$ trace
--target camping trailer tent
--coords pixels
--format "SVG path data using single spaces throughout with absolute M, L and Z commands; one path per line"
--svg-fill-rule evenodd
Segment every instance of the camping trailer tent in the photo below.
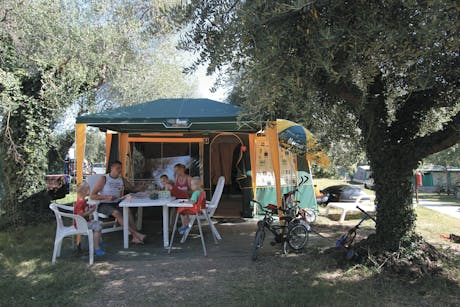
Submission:
M 191 175 L 201 177 L 206 191 L 209 196 L 220 175 L 226 178 L 226 193 L 228 204 L 225 208 L 249 218 L 254 212 L 250 200 L 255 198 L 263 203 L 280 203 L 282 193 L 296 184 L 301 177 L 307 178 L 306 183 L 300 187 L 301 206 L 317 209 L 309 166 L 307 159 L 281 148 L 278 139 L 276 122 L 266 126 L 263 131 L 244 122 L 237 122 L 240 107 L 207 99 L 161 99 L 153 101 L 119 108 L 95 114 L 81 116 L 76 119 L 76 145 L 77 183 L 83 180 L 82 166 L 87 126 L 97 127 L 106 134 L 106 164 L 119 159 L 122 163 L 123 175 L 131 180 L 158 180 L 158 175 L 164 172 L 171 172 L 171 167 L 177 160 L 187 164 Z

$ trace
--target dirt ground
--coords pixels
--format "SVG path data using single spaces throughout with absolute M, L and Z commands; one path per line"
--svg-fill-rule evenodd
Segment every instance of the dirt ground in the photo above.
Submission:
M 271 236 L 267 237 L 266 242 L 257 261 L 251 261 L 252 242 L 256 227 L 256 220 L 229 220 L 218 223 L 217 227 L 223 238 L 217 245 L 213 242 L 208 226 L 204 226 L 208 257 L 203 256 L 197 228 L 184 244 L 177 243 L 170 256 L 162 246 L 161 224 L 159 221 L 145 222 L 143 231 L 149 235 L 145 245 L 132 246 L 124 251 L 121 232 L 104 235 L 105 241 L 108 245 L 106 256 L 97 258 L 92 269 L 99 280 L 95 294 L 85 299 L 84 304 L 88 306 L 179 306 L 268 306 L 279 304 L 293 306 L 316 305 L 343 306 L 356 305 L 396 305 L 401 306 L 456 305 L 460 302 L 458 294 L 460 288 L 458 283 L 444 276 L 416 281 L 408 281 L 384 277 L 365 270 L 352 271 L 342 268 L 335 259 L 321 253 L 324 249 L 334 245 L 339 235 L 347 231 L 357 220 L 348 221 L 343 225 L 324 217 L 320 217 L 320 222 L 315 229 L 322 235 L 311 234 L 307 247 L 303 253 L 291 253 L 286 256 L 282 255 L 280 244 L 273 246 L 269 244 Z M 363 225 L 363 235 L 373 230 L 370 221 Z M 82 256 L 78 261 L 87 260 L 87 256 Z
M 299 271 L 304 269 L 302 264 L 308 256 L 308 251 L 301 254 L 291 252 L 288 256 L 281 255 L 281 245 L 270 246 L 272 235 L 267 235 L 266 243 L 260 253 L 259 259 L 255 262 L 251 260 L 252 244 L 256 227 L 256 220 L 230 219 L 215 224 L 224 239 L 215 245 L 208 226 L 204 227 L 208 256 L 204 258 L 197 228 L 193 228 L 191 235 L 183 245 L 179 243 L 179 236 L 170 256 L 162 246 L 161 222 L 144 222 L 143 230 L 148 236 L 145 245 L 131 245 L 128 250 L 123 249 L 122 237 L 120 232 L 105 234 L 104 239 L 107 245 L 107 256 L 96 258 L 93 268 L 100 280 L 102 286 L 91 299 L 87 300 L 87 306 L 98 306 L 115 305 L 119 306 L 172 305 L 216 305 L 253 305 L 258 303 L 247 295 L 253 289 L 266 283 L 277 284 L 277 280 L 284 262 L 294 262 Z M 334 244 L 311 233 L 307 247 Z M 275 271 L 271 272 L 271 267 L 277 267 Z M 80 261 L 88 258 L 85 254 Z

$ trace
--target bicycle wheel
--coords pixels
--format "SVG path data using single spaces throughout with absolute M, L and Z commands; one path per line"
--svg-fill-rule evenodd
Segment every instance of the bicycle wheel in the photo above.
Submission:
M 288 243 L 291 248 L 295 250 L 299 250 L 303 248 L 306 244 L 308 240 L 309 236 L 307 228 L 304 225 L 300 224 L 295 224 L 289 229 L 288 234 Z
M 307 222 L 311 224 L 315 222 L 317 218 L 317 215 L 315 211 L 314 210 L 306 209 L 305 210 L 305 217 Z
M 258 229 L 256 233 L 253 245 L 253 249 L 252 260 L 256 261 L 255 260 L 257 259 L 257 255 L 258 251 L 263 245 L 265 234 L 265 233 L 263 229 Z

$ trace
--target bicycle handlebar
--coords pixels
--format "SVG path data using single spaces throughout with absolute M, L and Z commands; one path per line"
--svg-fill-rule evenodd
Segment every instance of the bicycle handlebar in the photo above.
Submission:
M 371 216 L 364 210 L 358 206 L 355 207 L 362 212 L 363 213 L 364 213 L 367 218 L 372 219 L 376 224 L 376 222 L 375 218 Z

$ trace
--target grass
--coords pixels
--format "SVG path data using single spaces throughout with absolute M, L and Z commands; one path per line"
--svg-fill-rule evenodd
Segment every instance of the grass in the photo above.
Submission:
M 455 248 L 460 250 L 459 244 L 451 243 L 447 240 L 439 238 L 441 234 L 452 234 L 450 233 L 460 234 L 460 220 L 446 215 L 433 210 L 418 206 L 416 209 L 417 217 L 416 230 L 425 238 L 430 242 L 434 243 L 447 248 Z
M 55 232 L 53 223 L 48 225 L 40 225 L 21 228 L 13 232 L 0 232 L 0 283 L 1 299 L 0 306 L 30 306 L 34 305 L 47 306 L 68 306 L 73 305 L 92 292 L 98 283 L 94 273 L 88 267 L 87 263 L 79 259 L 74 261 L 58 261 L 55 266 L 50 263 Z M 63 246 L 65 248 L 66 240 Z
M 313 237 L 306 252 L 302 254 L 274 255 L 279 248 L 267 246 L 257 262 L 251 262 L 249 257 L 255 225 L 247 223 L 219 226 L 223 231 L 224 241 L 218 245 L 209 244 L 209 255 L 204 259 L 200 253 L 199 239 L 192 240 L 188 245 L 197 244 L 189 251 L 179 251 L 169 256 L 155 242 L 141 247 L 134 247 L 128 252 L 138 254 L 139 259 L 131 257 L 120 248 L 121 238 L 116 234 L 109 238 L 120 242 L 112 242 L 113 250 L 110 256 L 98 261 L 94 267 L 88 267 L 87 258 L 67 257 L 71 253 L 68 240 L 65 248 L 66 256 L 54 265 L 50 264 L 54 235 L 54 221 L 46 224 L 21 228 L 13 233 L 0 232 L 0 306 L 67 306 L 80 305 L 103 306 L 110 302 L 114 305 L 221 305 L 258 306 L 281 304 L 295 306 L 312 305 L 341 306 L 400 306 L 457 305 L 459 301 L 460 281 L 460 256 L 455 256 L 450 260 L 443 263 L 444 273 L 438 276 L 429 276 L 416 280 L 408 280 L 386 274 L 380 274 L 363 266 L 345 267 L 335 258 L 324 253 L 324 249 L 333 246 L 338 237 L 358 222 L 360 214 L 350 214 L 342 225 L 337 222 L 338 212 L 332 211 L 330 217 L 320 216 L 315 227 L 325 238 Z M 460 254 L 460 244 L 451 243 L 438 237 L 442 233 L 459 233 L 459 220 L 420 206 L 415 209 L 418 215 L 417 229 L 429 242 Z M 372 221 L 365 221 L 358 235 L 362 238 L 375 230 Z M 321 188 L 338 183 L 334 180 L 316 179 L 315 183 Z M 59 203 L 67 203 L 75 200 L 75 195 L 69 195 Z M 320 213 L 324 214 L 324 209 L 320 207 Z

